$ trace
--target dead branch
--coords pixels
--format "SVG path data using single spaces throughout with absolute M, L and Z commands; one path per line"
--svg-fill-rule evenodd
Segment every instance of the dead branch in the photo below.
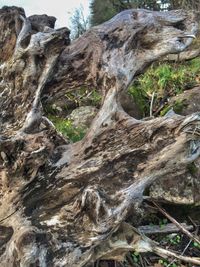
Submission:
M 140 232 L 146 235 L 151 234 L 166 234 L 178 232 L 180 231 L 180 228 L 179 228 L 175 225 L 172 223 L 168 223 L 170 224 L 163 225 L 162 227 L 159 225 L 151 225 L 139 226 L 138 229 Z M 192 225 L 188 225 L 184 223 L 180 224 L 183 228 L 189 231 L 189 230 L 193 230 L 194 227 Z
M 200 240 L 189 232 L 183 225 L 184 224 L 181 224 L 175 219 L 167 213 L 164 209 L 159 206 L 156 202 L 152 201 L 153 204 L 157 207 L 160 212 L 164 215 L 173 223 L 177 226 L 180 230 L 181 231 L 185 234 L 191 239 L 199 244 L 200 244 Z

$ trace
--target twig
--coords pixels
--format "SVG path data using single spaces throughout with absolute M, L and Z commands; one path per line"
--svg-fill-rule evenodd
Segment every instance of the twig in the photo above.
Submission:
M 142 256 L 139 254 L 139 256 L 140 262 L 142 267 L 145 267 Z
M 200 257 L 193 257 L 185 256 L 181 255 L 169 250 L 159 247 L 159 244 L 150 239 L 144 235 L 142 237 L 143 242 L 142 243 L 140 242 L 138 247 L 137 247 L 136 251 L 141 252 L 152 252 L 164 258 L 173 258 L 178 259 L 185 262 L 195 264 L 199 266 L 200 266 Z
M 173 223 L 185 234 L 194 241 L 198 243 L 200 246 L 200 240 L 197 238 L 186 229 L 177 221 L 171 216 L 162 208 L 155 202 L 154 201 L 150 201 L 158 208 L 158 210 L 164 215 Z
M 161 104 L 161 106 L 154 112 L 154 116 L 158 115 L 161 110 L 165 107 L 165 104 Z
M 191 239 L 186 246 L 181 254 L 181 255 L 185 255 L 184 254 L 190 245 L 192 241 Z M 166 267 L 170 267 L 175 261 L 175 259 L 171 261 Z
M 188 216 L 188 218 L 196 229 L 197 228 L 199 227 L 197 225 L 190 216 Z
M 155 92 L 153 92 L 150 105 L 150 117 L 154 116 L 153 115 L 152 112 L 153 114 L 152 109 L 153 111 L 153 105 L 155 94 Z
M 146 257 L 144 257 L 145 265 L 148 264 L 150 266 L 151 265 L 149 261 Z
M 179 255 L 175 253 L 170 251 L 156 246 L 156 247 L 153 248 L 153 252 L 159 255 L 164 258 L 167 257 L 173 257 L 180 260 L 185 262 L 194 264 L 199 265 L 200 265 L 200 258 L 189 257 L 187 256 Z

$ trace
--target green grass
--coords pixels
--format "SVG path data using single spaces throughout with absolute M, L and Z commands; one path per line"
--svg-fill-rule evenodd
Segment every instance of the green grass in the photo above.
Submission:
M 159 106 L 162 102 L 164 103 L 167 99 L 169 97 L 182 93 L 186 89 L 193 87 L 199 83 L 200 71 L 200 58 L 195 58 L 195 59 L 181 63 L 162 63 L 152 65 L 145 73 L 139 76 L 137 80 L 135 80 L 133 84 L 129 89 L 129 93 L 134 99 L 139 106 L 144 116 L 149 116 L 150 104 L 153 92 L 157 93 L 156 94 L 154 106 Z M 179 111 L 182 107 L 183 109 L 182 103 L 177 103 L 176 107 Z
M 140 88 L 140 84 L 135 84 L 135 85 L 130 87 L 128 91 L 129 95 L 132 97 L 139 108 L 141 113 L 143 116 L 144 118 L 147 114 L 149 109 L 149 99 L 147 94 L 146 91 Z
M 66 137 L 68 137 L 73 143 L 81 140 L 85 136 L 86 130 L 85 128 L 79 127 L 74 127 L 70 119 L 65 119 L 50 115 L 49 118 L 54 124 L 56 128 L 60 133 Z

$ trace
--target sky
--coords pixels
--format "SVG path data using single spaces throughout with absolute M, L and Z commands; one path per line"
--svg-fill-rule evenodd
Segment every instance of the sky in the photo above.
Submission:
M 26 16 L 28 16 L 36 14 L 46 14 L 51 16 L 55 16 L 57 19 L 56 24 L 56 28 L 63 27 L 70 27 L 70 18 L 75 8 L 79 8 L 82 5 L 84 9 L 84 15 L 87 16 L 89 15 L 89 6 L 90 0 L 0 0 L 0 8 L 3 6 L 17 6 L 25 8 Z

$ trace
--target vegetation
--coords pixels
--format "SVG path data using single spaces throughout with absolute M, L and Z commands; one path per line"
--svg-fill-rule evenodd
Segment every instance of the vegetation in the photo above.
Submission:
M 89 21 L 89 17 L 86 17 L 84 14 L 84 9 L 82 5 L 80 7 L 75 9 L 73 14 L 72 15 L 70 21 L 71 27 L 71 39 L 75 39 L 79 37 L 88 29 L 90 24 Z
M 189 164 L 188 165 L 188 169 L 189 173 L 193 176 L 197 175 L 198 171 L 198 167 L 196 166 L 194 162 Z
M 133 83 L 128 90 L 129 94 L 134 100 L 145 118 L 150 115 L 150 105 L 153 100 L 153 116 L 164 116 L 167 112 L 173 108 L 174 112 L 181 113 L 186 106 L 185 100 L 176 100 L 173 104 L 169 104 L 168 100 L 172 97 L 180 94 L 185 90 L 190 89 L 199 84 L 200 80 L 200 58 L 196 58 L 189 61 L 169 63 L 170 62 L 160 62 L 151 66 L 146 72 L 138 77 Z M 190 241 L 181 233 L 175 233 L 171 234 L 161 234 L 156 237 L 163 246 L 179 252 L 180 255 L 188 245 L 188 255 L 199 255 L 200 251 L 200 247 L 199 243 Z M 125 8 L 117 4 L 124 2 L 125 1 L 115 0 L 105 0 L 103 1 L 97 0 L 92 2 L 92 25 L 97 25 L 109 19 L 114 15 Z M 100 107 L 101 101 L 101 96 L 98 91 L 83 87 L 78 90 L 66 93 L 66 99 L 76 103 L 76 106 L 92 105 L 93 106 Z M 55 115 L 51 115 L 51 119 L 60 133 L 69 138 L 72 142 L 76 142 L 82 139 L 86 133 L 86 129 L 79 127 L 74 127 L 72 121 L 68 119 L 59 118 Z M 161 267 L 163 266 L 172 267 L 193 266 L 189 264 L 185 265 L 181 264 L 180 261 L 160 258 L 152 258 L 150 254 L 147 258 L 151 265 L 147 266 Z M 129 252 L 122 266 L 140 266 L 145 259 L 142 254 L 135 252 Z M 169 223 L 168 219 L 158 216 L 152 219 L 148 217 L 146 223 L 150 225 L 159 225 L 162 229 Z M 197 174 L 197 169 L 196 164 L 192 163 L 187 166 L 189 174 L 195 177 Z M 171 1 L 171 7 L 181 7 L 181 3 L 185 1 Z M 196 39 L 194 46 L 199 47 L 199 39 Z M 126 1 L 129 5 L 137 1 Z M 146 5 L 148 1 L 143 1 Z M 153 4 L 154 1 L 149 1 Z M 185 0 L 186 6 L 187 9 L 187 4 Z M 151 8 L 149 5 L 147 8 Z
M 200 10 L 200 0 L 159 0 L 161 1 L 153 0 L 91 0 L 91 16 L 87 18 L 84 14 L 84 10 L 83 6 L 77 7 L 71 17 L 71 39 L 75 39 L 82 35 L 89 27 L 98 25 L 110 19 L 115 15 L 120 12 L 126 9 L 135 8 L 141 8 L 153 10 L 157 11 L 178 9 L 182 8 L 187 9 Z
M 90 105 L 94 106 L 99 107 L 101 102 L 101 95 L 98 91 L 94 89 L 90 90 L 89 89 L 85 87 L 82 87 L 78 90 L 77 90 L 66 93 L 66 99 L 76 102 L 76 104 L 77 106 Z
M 71 120 L 66 118 L 70 113 L 72 111 L 71 107 L 73 106 L 74 108 L 82 106 L 94 106 L 98 108 L 100 107 L 101 100 L 101 96 L 99 92 L 98 91 L 94 89 L 90 90 L 87 88 L 83 87 L 78 90 L 73 91 L 65 94 L 65 99 L 63 100 L 64 104 L 66 100 L 66 105 L 63 105 L 62 108 L 60 107 L 55 104 L 51 104 L 45 105 L 45 112 L 50 120 L 53 122 L 57 130 L 61 133 L 71 141 L 76 142 L 80 140 L 84 137 L 85 134 L 87 129 L 81 126 L 82 127 L 76 127 L 74 126 L 72 121 Z M 60 110 L 62 109 L 62 115 L 60 115 Z M 67 105 L 68 101 L 70 104 L 70 106 Z
M 59 114 L 63 113 L 65 117 L 71 113 L 75 108 L 82 106 L 94 106 L 98 108 L 100 107 L 101 102 L 102 98 L 100 93 L 96 90 L 94 89 L 90 90 L 86 87 L 82 87 L 78 89 L 70 92 L 67 92 L 60 103 L 45 103 L 44 107 L 46 115 L 48 116 L 50 115 L 63 117 Z M 61 104 L 62 102 L 62 106 L 58 106 Z
M 91 4 L 91 25 L 94 26 L 102 23 L 108 20 L 118 13 L 126 9 L 133 8 L 143 8 L 155 10 L 160 10 L 162 4 L 167 0 L 163 0 L 158 3 L 158 1 L 154 0 L 145 0 L 147 1 L 139 0 L 102 0 L 93 0 Z
M 116 10 L 116 9 L 110 0 L 103 0 L 105 1 L 100 0 L 96 0 L 91 3 L 91 26 L 95 26 L 104 22 L 108 20 L 118 13 L 120 11 Z
M 50 115 L 49 117 L 50 119 L 54 124 L 57 130 L 66 137 L 69 138 L 70 141 L 75 142 L 80 141 L 84 136 L 86 132 L 86 129 L 81 127 L 77 127 L 73 126 L 73 124 L 71 120 L 67 119 L 59 118 L 60 117 Z
M 149 101 L 149 97 L 147 91 L 142 88 L 141 88 L 140 84 L 142 84 L 142 83 L 138 81 L 139 82 L 135 82 L 134 85 L 129 88 L 128 92 L 130 95 L 134 100 L 140 110 L 141 113 L 144 118 L 148 114 L 149 110 L 150 103 Z
M 200 1 L 198 0 L 170 0 L 165 2 L 169 2 L 169 5 L 170 9 L 175 9 L 182 8 L 187 9 L 200 10 Z
M 200 58 L 197 58 L 190 61 L 182 63 L 164 63 L 160 62 L 159 64 L 153 65 L 142 75 L 138 79 L 134 81 L 133 85 L 129 89 L 129 93 L 134 99 L 139 106 L 142 112 L 144 117 L 149 115 L 150 104 L 154 91 L 155 95 L 153 113 L 155 115 L 165 115 L 168 110 L 173 107 L 175 112 L 179 113 L 185 106 L 184 101 L 178 101 L 172 106 L 168 105 L 168 98 L 181 93 L 186 89 L 192 88 L 199 83 L 200 71 Z
M 91 26 L 94 26 L 102 23 L 108 20 L 118 13 L 126 9 L 135 8 L 142 8 L 159 11 L 160 10 L 168 10 L 184 8 L 185 9 L 189 9 L 200 10 L 200 0 L 159 0 L 161 1 L 153 0 L 99 0 L 93 0 L 91 4 Z
M 149 117 L 150 104 L 154 91 L 155 95 L 153 107 L 153 115 L 159 116 L 163 116 L 172 108 L 178 115 L 186 106 L 184 100 L 177 100 L 172 104 L 169 105 L 167 99 L 180 93 L 184 90 L 192 87 L 199 83 L 200 71 L 200 58 L 197 58 L 190 61 L 182 63 L 164 63 L 160 62 L 159 64 L 153 65 L 148 69 L 146 73 L 138 77 L 129 89 L 129 93 L 136 103 L 144 117 Z M 86 129 L 79 127 L 74 127 L 71 120 L 57 116 L 57 112 L 54 106 L 48 106 L 46 111 L 49 117 L 52 121 L 59 132 L 60 132 L 74 142 L 81 140 L 85 136 Z M 100 93 L 94 89 L 92 90 L 83 87 L 79 89 L 65 94 L 66 99 L 74 102 L 76 106 L 92 105 L 93 106 L 100 107 L 101 99 Z M 188 166 L 189 171 L 193 171 L 193 166 Z M 67 105 L 66 107 L 66 113 L 69 112 Z

